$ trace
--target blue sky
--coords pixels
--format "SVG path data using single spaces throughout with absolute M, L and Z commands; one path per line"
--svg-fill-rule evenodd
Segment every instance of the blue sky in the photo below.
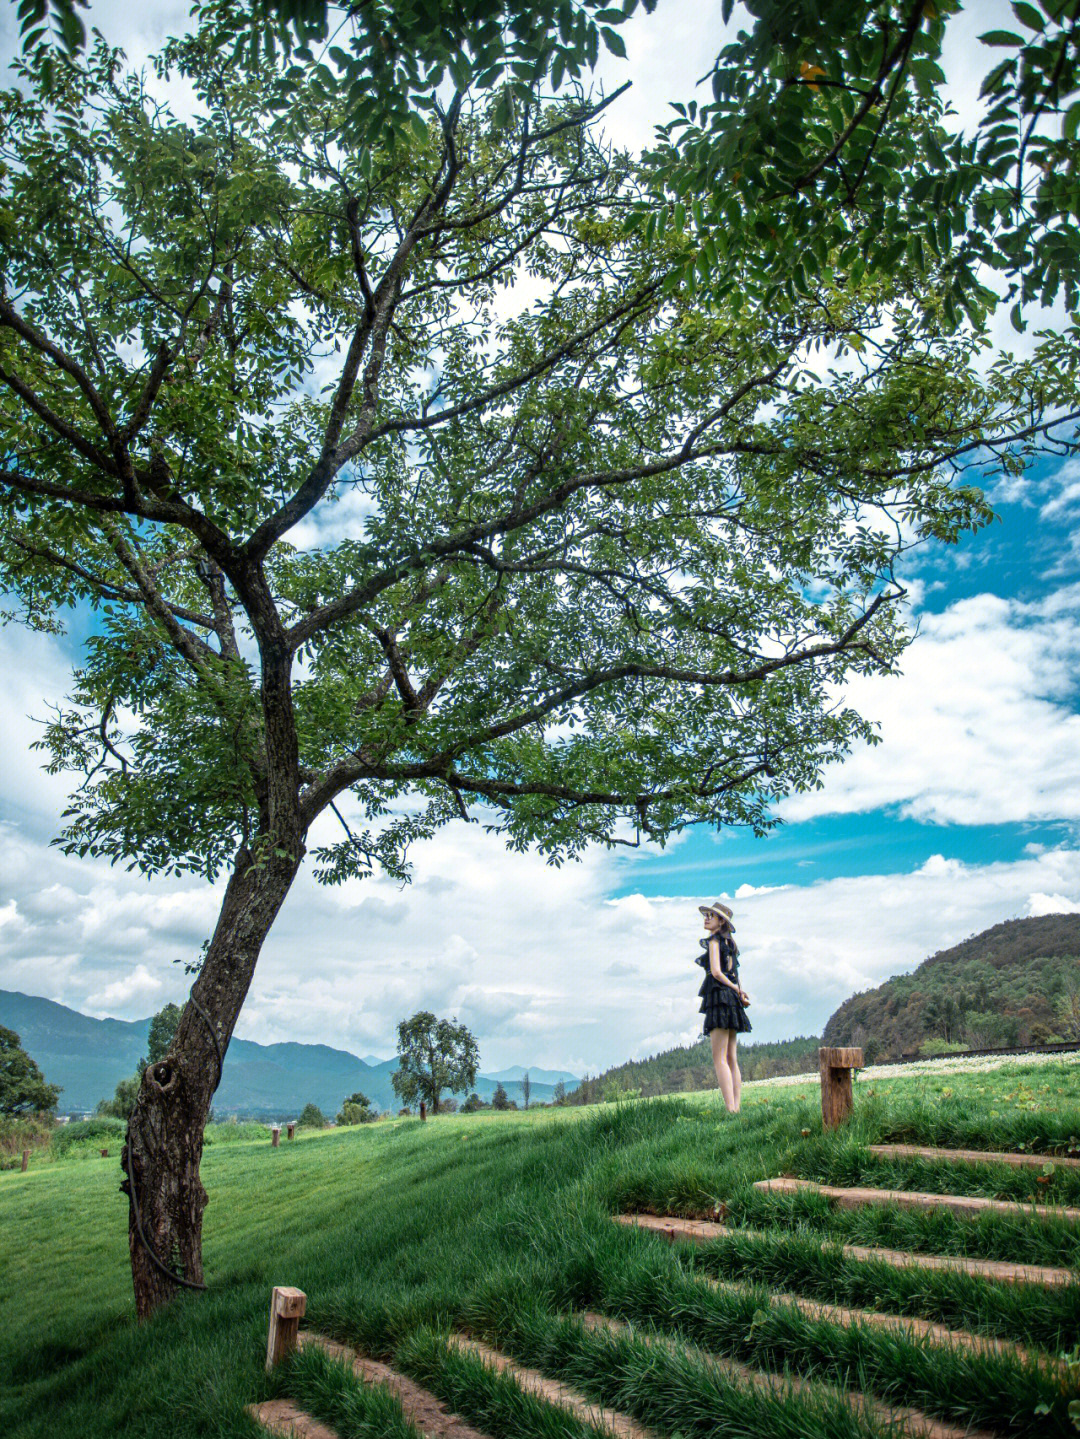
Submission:
M 476 826 L 452 826 L 415 852 L 415 883 L 404 889 L 380 879 L 326 891 L 302 875 L 268 943 L 237 1031 L 245 1039 L 325 1042 L 363 1053 L 390 1054 L 396 1021 L 420 1007 L 460 1016 L 476 1031 L 485 1069 L 520 1063 L 584 1072 L 693 1039 L 697 1032 L 697 904 L 724 896 L 733 903 L 755 1038 L 816 1033 L 841 1000 L 990 925 L 1012 917 L 1080 909 L 1080 462 L 1046 454 L 1019 480 L 987 486 L 1001 520 L 952 547 L 920 551 L 905 570 L 920 631 L 895 678 L 853 682 L 847 698 L 880 724 L 884 742 L 828 769 L 823 789 L 781 804 L 785 824 L 762 841 L 742 832 L 688 832 L 662 853 L 590 852 L 580 863 L 553 870 L 534 855 L 512 855 Z M 64 780 L 46 775 L 29 749 L 47 702 L 65 694 L 75 642 L 0 629 L 2 752 L 0 756 L 0 987 L 44 995 L 88 1012 L 133 1019 L 185 994 L 184 968 L 213 924 L 221 892 L 191 880 L 148 880 L 102 864 L 71 860 L 49 845 L 67 796 Z M 635 89 L 609 113 L 614 138 L 641 144 L 668 98 L 685 97 L 708 65 L 719 33 L 719 6 L 661 0 L 656 15 L 626 32 Z M 118 4 L 92 6 L 91 18 L 138 59 L 183 18 L 183 7 L 150 0 L 136 12 Z M 981 56 L 970 35 L 999 21 L 1008 6 L 984 3 L 957 33 L 946 65 L 960 108 L 970 105 Z M 1002 318 L 993 331 L 997 345 L 1024 345 Z M 605 79 L 619 83 L 625 74 L 609 57 Z

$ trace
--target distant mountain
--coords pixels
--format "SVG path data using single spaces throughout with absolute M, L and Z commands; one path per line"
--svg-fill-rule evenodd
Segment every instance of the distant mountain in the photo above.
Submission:
M 980 1048 L 1044 1042 L 1052 1038 L 1080 1038 L 1080 1032 L 1071 1033 L 1060 1011 L 1067 994 L 1080 991 L 1080 914 L 1055 914 L 1003 922 L 931 956 L 912 972 L 891 978 L 876 988 L 856 994 L 841 1004 L 825 1025 L 824 1042 L 828 1045 L 862 1045 L 867 1062 L 879 1062 L 924 1048 L 942 1048 L 951 1043 Z
M 519 1083 L 525 1074 L 528 1073 L 532 1084 L 554 1085 L 560 1082 L 569 1085 L 577 1084 L 579 1077 L 566 1071 L 550 1070 L 515 1065 L 501 1071 L 489 1073 L 484 1077 L 504 1084 L 511 1083 Z
M 227 1051 L 221 1084 L 214 1098 L 215 1113 L 281 1119 L 298 1113 L 305 1103 L 314 1102 L 331 1118 L 347 1095 L 360 1089 L 380 1109 L 394 1109 L 399 1106 L 390 1081 L 398 1066 L 395 1058 L 370 1063 L 348 1052 L 321 1045 L 290 1043 L 266 1045 L 234 1038 Z M 119 1080 L 134 1073 L 139 1059 L 146 1054 L 150 1019 L 135 1021 L 96 1019 L 41 997 L 0 990 L 0 1024 L 16 1031 L 50 1083 L 62 1085 L 59 1107 L 61 1113 L 90 1111 L 101 1098 L 111 1098 Z M 520 1067 L 515 1067 L 516 1079 L 478 1074 L 476 1089 L 482 1099 L 489 1100 L 501 1081 L 510 1098 L 521 1102 Z M 554 1083 L 538 1079 L 545 1071 L 530 1071 L 533 1103 L 551 1098 Z M 573 1075 L 564 1078 L 568 1091 L 578 1082 Z

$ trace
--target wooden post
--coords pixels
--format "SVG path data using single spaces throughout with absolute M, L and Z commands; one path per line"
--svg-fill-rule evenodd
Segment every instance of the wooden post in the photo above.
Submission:
M 420 1117 L 421 1121 L 426 1121 L 426 1102 L 421 1099 L 419 1109 Z
M 107 1158 L 109 1154 L 108 1148 L 103 1148 L 100 1152 L 102 1158 Z
M 296 1127 L 296 1121 L 287 1123 L 287 1139 L 290 1141 L 294 1139 Z
M 835 1127 L 850 1117 L 853 1108 L 852 1069 L 863 1067 L 863 1052 L 861 1048 L 851 1047 L 831 1048 L 822 1046 L 819 1050 L 822 1114 L 825 1129 Z
M 280 1135 L 281 1129 L 279 1125 L 275 1125 L 271 1127 L 272 1147 L 278 1147 L 279 1145 Z
M 26 1172 L 28 1168 L 30 1150 L 28 1149 L 23 1149 L 21 1159 L 21 1172 Z
M 266 1364 L 267 1372 L 297 1349 L 299 1322 L 306 1312 L 306 1295 L 302 1290 L 290 1287 L 275 1287 L 271 1294 Z

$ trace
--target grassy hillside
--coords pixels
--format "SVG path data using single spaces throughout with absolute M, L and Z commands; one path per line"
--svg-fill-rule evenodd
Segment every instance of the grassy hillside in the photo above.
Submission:
M 207 1295 L 183 1297 L 142 1328 L 133 1320 L 127 1268 L 125 1213 L 115 1158 L 0 1174 L 0 1282 L 7 1300 L 0 1340 L 0 1434 L 23 1439 L 256 1439 L 244 1405 L 277 1392 L 290 1394 L 348 1439 L 408 1439 L 399 1414 L 312 1352 L 270 1378 L 262 1372 L 267 1298 L 273 1283 L 296 1284 L 309 1293 L 309 1326 L 361 1344 L 419 1379 L 495 1439 L 596 1439 L 588 1427 L 560 1418 L 444 1344 L 448 1330 L 463 1327 L 674 1437 L 710 1439 L 723 1412 L 726 1434 L 784 1439 L 884 1439 L 885 1426 L 823 1399 L 749 1392 L 692 1357 L 668 1358 L 633 1335 L 613 1340 L 570 1321 L 585 1308 L 601 1310 L 770 1370 L 785 1366 L 1009 1435 L 1070 1436 L 1063 1395 L 1044 1373 L 1003 1356 L 932 1352 L 891 1334 L 829 1324 L 770 1306 L 764 1283 L 830 1301 L 883 1308 L 1060 1350 L 1080 1332 L 1080 1286 L 1032 1292 L 954 1274 L 892 1270 L 819 1251 L 822 1235 L 898 1247 L 1077 1265 L 1080 1237 L 1064 1224 L 988 1216 L 976 1222 L 902 1211 L 837 1212 L 813 1197 L 783 1200 L 753 1191 L 752 1180 L 785 1172 L 847 1184 L 872 1177 L 893 1187 L 938 1188 L 956 1178 L 922 1162 L 874 1163 L 861 1146 L 866 1140 L 917 1140 L 1062 1152 L 1080 1148 L 1080 1064 L 1055 1063 L 982 1073 L 858 1083 L 856 1123 L 840 1135 L 822 1133 L 816 1086 L 750 1090 L 740 1116 L 726 1116 L 713 1095 L 502 1115 L 450 1116 L 306 1136 L 275 1151 L 265 1142 L 212 1146 L 205 1156 Z M 631 1207 L 702 1216 L 723 1201 L 729 1224 L 765 1231 L 759 1240 L 741 1234 L 690 1253 L 610 1223 L 610 1212 Z M 1005 1171 L 993 1166 L 967 1177 L 968 1191 L 1080 1203 L 1080 1172 Z M 708 1288 L 708 1276 L 749 1281 L 749 1289 Z
M 910 974 L 893 977 L 877 988 L 857 994 L 843 1003 L 825 1025 L 824 1042 L 830 1045 L 862 1044 L 869 1064 L 926 1048 L 946 1049 L 949 1044 L 977 1048 L 1037 1043 L 1053 1038 L 1080 1038 L 1080 914 L 1057 914 L 1003 922 L 929 958 Z

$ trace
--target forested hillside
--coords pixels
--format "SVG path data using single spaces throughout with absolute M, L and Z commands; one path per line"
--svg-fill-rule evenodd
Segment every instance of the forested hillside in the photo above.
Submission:
M 716 1080 L 708 1044 L 703 1038 L 694 1045 L 674 1048 L 643 1060 L 624 1063 L 593 1078 L 586 1076 L 570 1098 L 571 1103 L 585 1104 L 631 1092 L 647 1096 L 715 1088 Z M 739 1062 L 743 1080 L 759 1079 L 817 1069 L 818 1037 L 800 1037 L 782 1042 L 739 1044 Z
M 867 1063 L 897 1058 L 904 1052 L 1007 1046 L 1044 1043 L 1054 1039 L 1080 1039 L 1080 914 L 1056 914 L 1003 922 L 927 959 L 910 974 L 892 977 L 877 988 L 853 995 L 837 1009 L 825 1026 L 824 1043 L 862 1045 Z

